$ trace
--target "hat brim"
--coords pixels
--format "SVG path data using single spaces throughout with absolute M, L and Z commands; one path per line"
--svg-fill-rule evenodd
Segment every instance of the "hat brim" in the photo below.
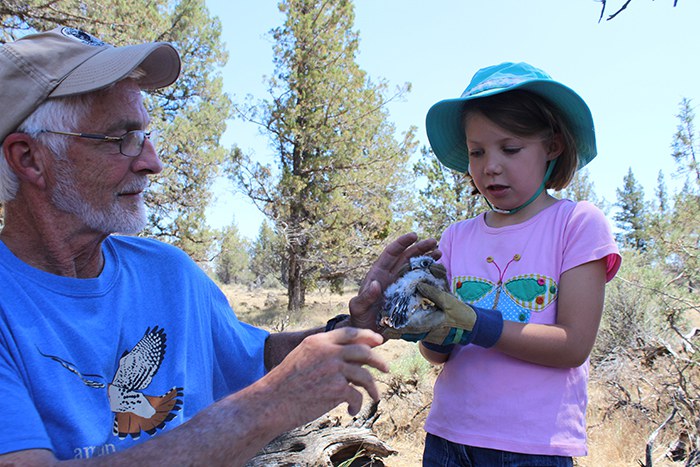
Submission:
M 52 98 L 86 93 L 104 88 L 125 78 L 135 69 L 139 67 L 144 71 L 144 75 L 136 81 L 142 89 L 158 89 L 172 84 L 179 76 L 181 63 L 178 52 L 168 43 L 149 43 L 120 47 L 107 47 L 102 51 L 94 55 L 74 69 L 48 96 Z
M 439 101 L 430 108 L 426 117 L 426 132 L 433 151 L 444 166 L 460 172 L 468 172 L 469 165 L 465 131 L 462 125 L 462 114 L 465 102 L 498 94 L 516 89 L 526 90 L 538 95 L 548 101 L 559 110 L 572 132 L 577 145 L 579 161 L 578 169 L 582 168 L 595 157 L 597 153 L 593 120 L 590 110 L 581 97 L 568 87 L 555 81 L 542 79 L 543 80 L 530 80 L 503 88 L 492 89 L 469 96 Z

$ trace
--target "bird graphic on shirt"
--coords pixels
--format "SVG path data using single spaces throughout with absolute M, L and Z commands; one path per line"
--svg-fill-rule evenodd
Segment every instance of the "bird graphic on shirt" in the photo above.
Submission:
M 378 326 L 382 329 L 386 328 L 401 329 L 428 329 L 442 321 L 443 313 L 437 308 L 433 302 L 422 296 L 417 292 L 416 285 L 421 282 L 429 284 L 442 290 L 448 291 L 446 279 L 446 271 L 444 265 L 437 263 L 431 256 L 421 256 L 408 259 L 409 263 L 400 273 L 399 279 L 388 287 L 385 292 L 385 300 L 384 305 L 378 317 Z
M 124 440 L 128 435 L 137 440 L 142 431 L 152 435 L 169 421 L 176 417 L 176 413 L 181 409 L 183 388 L 174 387 L 162 396 L 152 396 L 142 393 L 151 383 L 165 357 L 166 341 L 166 332 L 156 326 L 154 329 L 148 328 L 144 335 L 131 351 L 125 351 L 119 361 L 119 365 L 113 380 L 108 386 L 108 394 L 111 410 L 115 413 L 113 429 L 113 434 Z
M 37 350 L 39 354 L 56 362 L 66 369 L 80 378 L 80 379 L 86 386 L 97 389 L 102 389 L 105 387 L 105 383 L 99 381 L 96 379 L 104 379 L 101 375 L 95 374 L 82 374 L 73 363 L 60 357 L 43 353 L 37 346 Z

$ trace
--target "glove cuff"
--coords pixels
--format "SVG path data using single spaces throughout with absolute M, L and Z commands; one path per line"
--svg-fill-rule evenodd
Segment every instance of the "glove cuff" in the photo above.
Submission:
M 472 307 L 477 315 L 474 327 L 471 332 L 471 343 L 487 348 L 491 347 L 496 344 L 500 337 L 503 329 L 503 317 L 500 311 L 482 308 Z
M 444 354 L 450 354 L 453 348 L 454 348 L 454 344 L 446 345 L 440 345 L 425 341 L 419 341 L 428 350 Z

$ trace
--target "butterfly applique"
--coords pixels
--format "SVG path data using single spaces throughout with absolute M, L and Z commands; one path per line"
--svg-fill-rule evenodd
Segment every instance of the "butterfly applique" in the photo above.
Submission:
M 453 278 L 453 288 L 457 296 L 466 303 L 485 308 L 501 310 L 504 319 L 517 322 L 526 323 L 530 320 L 531 312 L 540 312 L 556 299 L 558 291 L 558 286 L 554 279 L 540 274 L 524 274 L 503 280 L 508 267 L 513 261 L 521 260 L 521 255 L 516 254 L 506 265 L 502 271 L 491 255 L 485 260 L 496 267 L 499 272 L 499 280 L 497 284 L 489 280 L 473 276 L 459 276 Z

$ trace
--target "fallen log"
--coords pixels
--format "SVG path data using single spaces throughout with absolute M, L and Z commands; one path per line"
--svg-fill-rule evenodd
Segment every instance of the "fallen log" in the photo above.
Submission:
M 325 415 L 307 424 L 285 433 L 275 439 L 246 464 L 246 467 L 297 466 L 314 466 L 333 467 L 342 464 L 347 467 L 358 466 L 384 467 L 383 459 L 397 452 L 376 436 L 370 428 L 376 416 L 376 404 L 362 419 L 358 419 L 346 426 L 341 426 L 340 421 Z

